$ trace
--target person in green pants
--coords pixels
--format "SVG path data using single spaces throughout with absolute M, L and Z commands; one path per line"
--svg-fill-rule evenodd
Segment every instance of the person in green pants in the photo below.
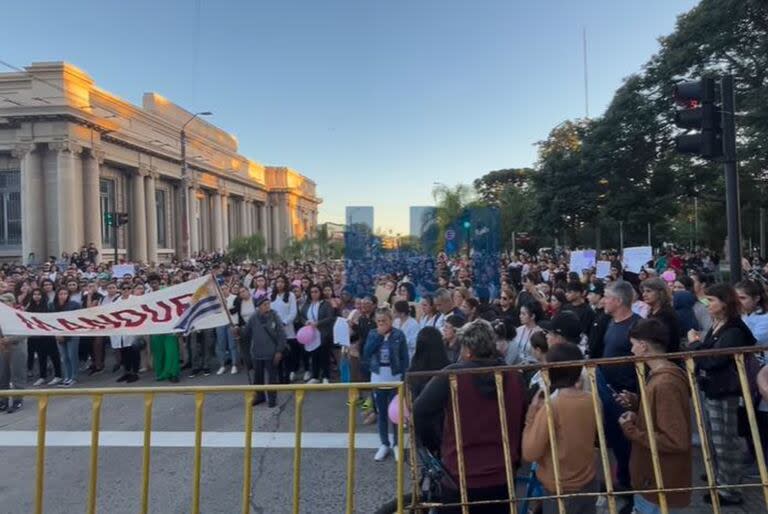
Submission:
M 178 337 L 175 333 L 166 334 L 152 335 L 150 339 L 151 348 L 155 373 L 158 381 L 168 380 L 174 383 L 179 382 L 180 371 L 179 354 L 179 342 Z

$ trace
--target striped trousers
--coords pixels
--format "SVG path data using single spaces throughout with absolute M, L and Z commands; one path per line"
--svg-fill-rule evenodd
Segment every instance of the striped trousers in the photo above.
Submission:
M 738 435 L 738 418 L 739 396 L 714 399 L 703 397 L 710 443 L 715 458 L 717 485 L 724 485 L 739 484 L 742 477 L 745 448 L 744 439 Z M 721 493 L 724 497 L 733 498 L 741 498 L 741 491 L 737 489 L 721 489 Z

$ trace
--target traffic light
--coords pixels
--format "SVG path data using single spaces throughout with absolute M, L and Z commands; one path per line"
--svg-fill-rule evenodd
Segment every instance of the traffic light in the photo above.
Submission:
M 129 220 L 129 218 L 128 213 L 120 212 L 122 213 L 116 213 L 117 217 L 117 226 L 121 226 L 127 224 Z
M 114 224 L 114 213 L 112 212 L 105 212 L 104 215 L 104 219 L 105 225 L 110 227 L 115 225 Z
M 673 94 L 675 101 L 679 107 L 675 114 L 675 125 L 688 132 L 676 137 L 676 150 L 681 153 L 688 154 L 695 154 L 710 159 L 722 156 L 722 140 L 720 119 L 721 115 L 720 109 L 715 102 L 715 80 L 711 78 L 705 78 L 698 81 L 684 82 L 677 84 L 674 89 Z

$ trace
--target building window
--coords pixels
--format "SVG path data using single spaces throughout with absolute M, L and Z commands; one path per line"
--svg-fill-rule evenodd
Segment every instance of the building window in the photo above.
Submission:
M 167 195 L 165 190 L 156 190 L 155 193 L 156 211 L 157 231 L 157 243 L 159 248 L 168 248 L 167 227 Z
M 5 247 L 18 247 L 21 243 L 21 205 L 20 182 L 20 171 L 10 171 L 0 173 L 0 246 Z
M 105 214 L 109 212 L 116 212 L 116 185 L 115 180 L 109 179 L 100 179 L 100 213 L 101 233 L 102 247 L 113 247 L 113 227 L 106 226 L 105 219 Z

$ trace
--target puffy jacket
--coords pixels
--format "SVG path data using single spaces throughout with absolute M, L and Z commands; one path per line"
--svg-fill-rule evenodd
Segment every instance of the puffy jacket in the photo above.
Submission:
M 389 355 L 391 373 L 394 375 L 404 374 L 409 365 L 409 361 L 407 341 L 403 332 L 393 327 L 387 340 L 390 348 Z M 380 350 L 384 342 L 384 337 L 375 330 L 371 330 L 368 335 L 363 354 L 361 364 L 368 369 L 371 373 L 379 373 L 380 367 Z

